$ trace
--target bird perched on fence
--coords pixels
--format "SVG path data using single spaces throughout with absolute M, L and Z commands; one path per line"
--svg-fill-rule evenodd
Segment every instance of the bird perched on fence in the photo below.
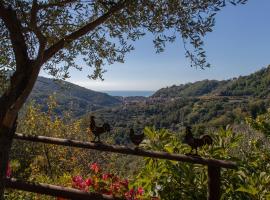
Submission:
M 98 142 L 100 142 L 100 136 L 101 134 L 106 132 L 110 132 L 111 129 L 109 124 L 108 123 L 104 123 L 101 127 L 97 126 L 96 127 L 95 118 L 96 117 L 92 116 L 90 117 L 90 121 L 89 128 L 91 133 L 95 136 L 93 141 L 95 142 L 96 138 L 98 138 Z
M 201 147 L 208 144 L 209 145 L 211 145 L 213 142 L 212 138 L 208 135 L 204 135 L 199 138 L 194 138 L 194 137 L 192 133 L 191 128 L 192 127 L 188 126 L 186 127 L 186 131 L 183 142 L 187 144 L 192 148 L 190 154 L 195 148 L 196 154 L 194 155 L 198 155 L 197 150 L 198 147 Z
M 139 144 L 143 141 L 144 137 L 144 133 L 140 134 L 135 134 L 134 130 L 133 130 L 131 127 L 129 136 L 131 141 L 131 142 L 137 146 L 139 146 Z

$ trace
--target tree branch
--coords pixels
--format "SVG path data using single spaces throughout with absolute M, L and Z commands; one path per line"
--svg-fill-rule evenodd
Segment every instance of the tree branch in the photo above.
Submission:
M 40 29 L 37 25 L 37 21 L 38 5 L 37 0 L 33 0 L 31 11 L 30 17 L 31 15 L 30 21 L 30 25 L 33 31 L 37 37 L 39 41 L 40 44 L 37 57 L 37 61 L 41 62 L 46 45 L 46 38 L 42 33 Z
M 0 17 L 3 21 L 8 30 L 14 53 L 18 69 L 23 65 L 27 63 L 29 59 L 27 51 L 27 48 L 25 39 L 22 33 L 22 28 L 20 20 L 18 19 L 16 11 L 11 8 L 12 7 L 5 8 L 3 1 L 0 1 Z
M 64 6 L 69 3 L 73 3 L 79 0 L 63 0 L 63 1 L 56 3 L 41 4 L 38 6 L 40 10 L 41 9 L 45 9 L 53 7 L 59 7 Z
M 131 2 L 133 0 L 123 0 L 125 1 L 120 1 L 114 6 L 109 9 L 106 13 L 95 20 L 90 22 L 81 28 L 68 35 L 61 39 L 46 50 L 45 49 L 44 57 L 42 63 L 44 63 L 49 60 L 52 56 L 54 56 L 56 52 L 63 48 L 66 43 L 69 43 L 83 36 L 89 32 L 93 30 L 98 26 L 103 23 L 107 20 L 114 14 L 122 9 L 126 6 L 127 2 Z

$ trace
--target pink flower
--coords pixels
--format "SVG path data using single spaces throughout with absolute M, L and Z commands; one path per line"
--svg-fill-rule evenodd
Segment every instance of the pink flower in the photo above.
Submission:
M 93 184 L 93 182 L 91 178 L 89 178 L 85 180 L 86 185 L 89 186 Z
M 124 180 L 120 182 L 124 187 L 128 189 L 129 181 L 126 179 L 124 179 Z
M 114 182 L 111 186 L 111 190 L 115 192 L 121 191 L 120 190 L 120 184 L 118 182 Z
M 10 163 L 8 161 L 6 173 L 6 177 L 9 178 L 11 177 L 11 170 Z
M 83 178 L 80 176 L 74 176 L 72 179 L 73 183 L 79 183 L 83 181 Z
M 133 188 L 131 189 L 127 192 L 125 194 L 126 199 L 129 200 L 133 200 L 135 195 L 134 189 Z
M 86 190 L 86 185 L 87 187 L 86 183 L 81 176 L 76 176 L 72 178 L 73 182 L 72 184 L 74 188 L 75 188 L 82 190 Z
M 102 177 L 102 179 L 106 181 L 108 178 L 112 178 L 112 174 L 106 173 L 108 174 L 103 174 Z
M 100 170 L 100 168 L 98 164 L 96 163 L 94 163 L 90 165 L 90 169 L 96 173 L 98 173 Z
M 142 187 L 138 187 L 137 192 L 139 195 L 143 195 L 144 191 Z

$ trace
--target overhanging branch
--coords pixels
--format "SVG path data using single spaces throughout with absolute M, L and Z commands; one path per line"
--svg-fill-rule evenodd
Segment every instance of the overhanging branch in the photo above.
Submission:
M 42 33 L 40 29 L 37 25 L 37 21 L 38 5 L 37 0 L 33 0 L 30 16 L 30 25 L 33 31 L 38 39 L 40 45 L 39 46 L 38 54 L 37 56 L 37 60 L 39 63 L 42 59 L 43 55 L 46 45 L 46 38 Z
M 117 12 L 124 8 L 128 2 L 133 1 L 131 0 L 124 0 L 122 1 L 120 0 L 119 3 L 118 3 L 109 9 L 109 11 L 95 20 L 90 22 L 81 28 L 68 35 L 61 39 L 50 47 L 45 51 L 42 63 L 43 63 L 47 62 L 50 58 L 54 56 L 55 54 L 56 53 L 63 48 L 64 48 L 65 43 L 69 43 L 83 36 L 93 30 L 101 24 L 105 22 L 107 20 L 113 15 Z
M 0 1 L 0 17 L 3 21 L 9 32 L 10 38 L 12 45 L 16 61 L 17 67 L 19 68 L 27 62 L 29 58 L 28 57 L 27 48 L 26 44 L 25 39 L 22 33 L 22 28 L 20 20 L 18 19 L 16 11 L 11 8 L 11 5 L 7 8 L 4 6 L 3 1 Z
M 45 9 L 53 7 L 59 7 L 67 5 L 65 4 L 73 3 L 79 0 L 65 0 L 55 3 L 40 4 L 38 7 L 40 8 L 38 9 Z

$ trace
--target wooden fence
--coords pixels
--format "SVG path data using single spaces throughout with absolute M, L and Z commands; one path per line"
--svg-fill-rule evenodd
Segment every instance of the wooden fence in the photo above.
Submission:
M 208 168 L 208 200 L 218 200 L 220 197 L 220 189 L 221 179 L 220 174 L 221 168 L 236 169 L 237 167 L 236 163 L 229 161 L 220 160 L 214 159 L 210 159 L 194 156 L 181 155 L 177 154 L 172 154 L 164 152 L 150 151 L 137 148 L 130 148 L 123 146 L 113 145 L 109 145 L 101 143 L 97 143 L 85 142 L 74 140 L 57 138 L 41 136 L 33 136 L 16 133 L 15 139 L 36 142 L 66 146 L 73 147 L 88 149 L 94 149 L 94 150 L 111 152 L 123 154 L 133 155 L 147 157 L 177 161 L 186 162 L 197 164 L 206 165 Z M 93 200 L 97 199 L 101 200 L 104 199 L 120 199 L 118 198 L 114 198 L 111 196 L 94 193 L 88 193 L 84 192 L 74 189 L 51 185 L 47 184 L 37 183 L 22 182 L 15 179 L 6 179 L 6 187 L 16 189 L 32 192 L 54 196 L 72 199 L 89 199 Z

